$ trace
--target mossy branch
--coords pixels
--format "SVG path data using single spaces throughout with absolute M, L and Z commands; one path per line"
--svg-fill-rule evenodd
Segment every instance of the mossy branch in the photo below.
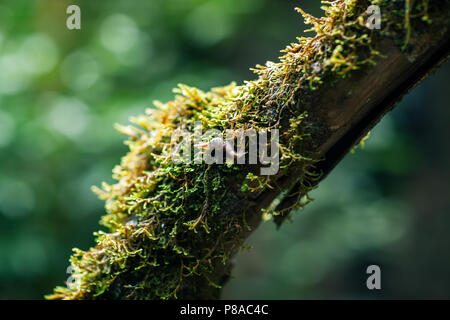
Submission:
M 131 150 L 114 170 L 114 178 L 119 182 L 94 189 L 106 203 L 106 213 L 101 222 L 109 231 L 96 233 L 96 246 L 86 251 L 76 250 L 71 259 L 73 282 L 66 287 L 57 287 L 50 299 L 128 299 L 219 298 L 220 288 L 230 275 L 230 260 L 264 216 L 273 217 L 278 226 L 292 209 L 302 207 L 310 201 L 308 193 L 375 124 L 411 89 L 447 58 L 449 51 L 449 0 L 338 0 L 333 2 L 323 1 L 325 17 L 316 18 L 298 9 L 315 34 L 310 38 L 303 37 L 283 50 L 284 54 L 277 63 L 270 62 L 255 69 L 258 78 L 241 86 L 231 85 L 205 92 L 183 85 L 178 86 L 176 100 L 166 103 L 156 103 L 157 109 L 149 109 L 146 114 L 131 120 L 139 126 L 118 126 L 119 130 L 130 137 L 127 143 Z M 204 129 L 280 129 L 280 171 L 274 176 L 259 176 L 259 165 L 238 165 L 176 164 L 170 159 L 174 146 L 171 136 L 181 125 L 188 130 L 193 130 L 195 121 L 201 121 Z M 378 5 L 383 13 L 381 30 L 370 30 L 365 25 L 369 5 Z

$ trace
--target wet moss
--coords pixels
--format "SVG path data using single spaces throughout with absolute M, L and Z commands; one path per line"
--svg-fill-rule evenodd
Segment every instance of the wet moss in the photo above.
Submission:
M 127 144 L 130 150 L 113 170 L 113 176 L 117 183 L 92 189 L 106 202 L 106 213 L 101 219 L 101 224 L 107 227 L 108 232 L 96 232 L 96 246 L 86 251 L 75 249 L 71 260 L 73 282 L 66 287 L 57 287 L 48 299 L 166 299 L 195 297 L 199 283 L 206 282 L 215 287 L 220 287 L 209 278 L 218 262 L 228 266 L 232 249 L 242 245 L 241 233 L 248 229 L 243 208 L 247 207 L 255 195 L 265 190 L 277 188 L 284 194 L 290 190 L 276 185 L 277 177 L 296 172 L 298 189 L 296 193 L 297 201 L 284 211 L 303 206 L 311 200 L 307 196 L 318 176 L 312 172 L 316 158 L 313 152 L 316 142 L 311 137 L 319 135 L 322 130 L 309 115 L 312 94 L 325 83 L 333 83 L 374 65 L 380 54 L 377 50 L 377 39 L 383 36 L 393 37 L 405 51 L 415 44 L 415 36 L 423 31 L 421 26 L 439 23 L 442 16 L 438 11 L 441 1 L 339 0 L 334 2 L 322 1 L 325 17 L 316 18 L 298 9 L 315 34 L 311 37 L 300 37 L 284 50 L 279 62 L 267 62 L 265 66 L 258 65 L 254 70 L 258 78 L 239 86 L 232 84 L 206 92 L 184 85 L 178 85 L 175 100 L 166 103 L 156 102 L 155 108 L 146 110 L 146 114 L 132 119 L 134 126 L 117 126 L 118 130 L 129 137 Z M 180 126 L 192 132 L 196 121 L 201 121 L 204 131 L 212 128 L 224 131 L 228 129 L 280 129 L 280 171 L 275 177 L 259 175 L 256 165 L 208 165 L 203 163 L 177 164 L 170 158 L 175 148 L 171 136 Z M 366 9 L 371 4 L 380 5 L 384 23 L 381 30 L 370 30 L 365 27 Z M 266 217 L 280 214 L 271 207 L 264 211 Z

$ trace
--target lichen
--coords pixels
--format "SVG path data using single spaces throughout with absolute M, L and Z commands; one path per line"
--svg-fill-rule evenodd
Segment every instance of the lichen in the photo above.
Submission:
M 304 206 L 310 200 L 307 195 L 319 177 L 314 171 L 315 155 L 312 151 L 316 143 L 313 138 L 321 129 L 309 115 L 311 94 L 325 83 L 334 83 L 340 79 L 350 77 L 355 71 L 372 67 L 380 54 L 376 49 L 377 37 L 390 36 L 400 41 L 405 50 L 413 43 L 418 24 L 428 24 L 434 19 L 436 6 L 431 6 L 430 1 L 338 0 L 331 2 L 322 0 L 325 17 L 316 18 L 297 8 L 316 35 L 312 37 L 300 37 L 286 48 L 278 63 L 267 62 L 265 66 L 258 65 L 254 70 L 258 78 L 239 86 L 232 84 L 206 92 L 184 85 L 177 86 L 175 100 L 165 103 L 155 102 L 156 108 L 148 109 L 145 114 L 132 119 L 134 126 L 117 126 L 118 130 L 128 136 L 129 152 L 113 170 L 113 176 L 117 183 L 92 189 L 106 202 L 106 213 L 101 219 L 101 224 L 107 227 L 108 232 L 96 232 L 96 246 L 86 251 L 75 249 L 71 260 L 73 282 L 66 287 L 57 287 L 49 299 L 164 299 L 195 297 L 199 279 L 219 288 L 220 283 L 215 283 L 209 278 L 218 262 L 228 265 L 233 249 L 242 245 L 241 233 L 248 228 L 243 208 L 255 193 L 278 188 L 281 193 L 289 191 L 278 186 L 275 177 L 259 175 L 256 165 L 208 165 L 204 163 L 175 164 L 170 158 L 174 148 L 171 137 L 180 126 L 193 132 L 195 122 L 201 121 L 204 131 L 212 128 L 224 131 L 228 129 L 280 129 L 280 171 L 277 176 L 296 172 L 299 188 L 297 201 L 285 211 Z M 384 12 L 382 30 L 369 30 L 364 26 L 365 10 L 371 4 L 378 4 Z M 266 216 L 281 214 L 269 208 L 263 212 Z

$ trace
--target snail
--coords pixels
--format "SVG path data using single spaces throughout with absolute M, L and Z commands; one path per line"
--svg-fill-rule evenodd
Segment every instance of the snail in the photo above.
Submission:
M 227 156 L 227 158 L 240 158 L 243 156 L 245 156 L 246 152 L 242 153 L 235 152 L 233 146 L 229 141 L 225 141 L 221 138 L 217 137 L 212 139 L 208 142 L 194 145 L 196 147 L 202 149 L 214 150 L 222 148 L 225 152 Z

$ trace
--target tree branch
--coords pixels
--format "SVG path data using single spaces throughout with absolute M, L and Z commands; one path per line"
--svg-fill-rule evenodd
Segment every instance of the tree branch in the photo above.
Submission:
M 269 209 L 278 225 L 293 208 L 305 205 L 307 192 L 321 181 L 362 137 L 413 88 L 449 57 L 450 50 L 449 1 L 432 0 L 414 1 L 410 9 L 405 5 L 411 1 L 357 0 L 349 1 L 339 0 L 328 4 L 326 18 L 318 19 L 303 13 L 307 23 L 312 24 L 317 36 L 310 38 L 301 38 L 299 42 L 288 47 L 280 61 L 258 69 L 259 79 L 242 86 L 221 88 L 209 93 L 182 86 L 176 100 L 160 106 L 162 111 L 155 116 L 139 118 L 134 121 L 144 129 L 122 128 L 130 137 L 130 152 L 115 172 L 118 183 L 99 192 L 107 202 L 107 215 L 101 220 L 112 232 L 98 235 L 97 246 L 86 252 L 80 251 L 72 258 L 73 277 L 79 280 L 76 286 L 57 288 L 51 298 L 78 299 L 108 298 L 119 299 L 192 298 L 208 299 L 220 297 L 220 286 L 226 282 L 231 268 L 230 261 L 248 235 L 258 227 L 264 210 Z M 167 153 L 171 146 L 160 137 L 169 137 L 181 120 L 191 129 L 194 120 L 203 120 L 206 128 L 276 128 L 280 130 L 282 168 L 277 175 L 267 177 L 257 176 L 259 166 L 194 165 L 176 166 L 168 162 Z M 371 3 L 381 6 L 383 21 L 381 30 L 370 30 L 363 25 L 367 15 L 364 11 Z M 157 139 L 147 132 L 158 132 Z

